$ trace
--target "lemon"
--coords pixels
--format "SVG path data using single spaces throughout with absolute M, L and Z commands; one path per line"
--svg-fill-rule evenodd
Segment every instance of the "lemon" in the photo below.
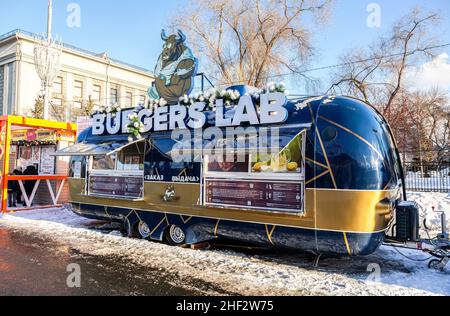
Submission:
M 267 166 L 267 163 L 265 162 L 259 162 L 255 164 L 252 169 L 253 169 L 254 172 L 259 172 L 261 171 L 263 166 Z
M 291 171 L 296 171 L 298 168 L 298 164 L 296 162 L 292 162 L 288 164 L 288 170 Z

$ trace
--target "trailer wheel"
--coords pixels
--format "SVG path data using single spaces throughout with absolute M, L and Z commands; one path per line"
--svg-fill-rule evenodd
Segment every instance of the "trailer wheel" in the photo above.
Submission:
M 186 237 L 185 233 L 182 228 L 178 227 L 180 226 L 173 225 L 167 229 L 165 234 L 166 238 L 165 238 L 167 242 L 169 245 L 178 246 L 185 244 Z
M 148 239 L 151 235 L 151 231 L 149 227 L 145 222 L 141 221 L 138 224 L 138 230 L 139 234 L 142 239 Z
M 135 224 L 133 226 L 127 218 L 124 223 L 124 229 L 126 233 L 126 235 L 130 238 L 141 238 L 137 226 L 139 225 Z
M 428 266 L 430 269 L 434 269 L 439 271 L 443 271 L 443 267 L 441 265 L 441 261 L 436 259 L 434 259 L 429 262 Z

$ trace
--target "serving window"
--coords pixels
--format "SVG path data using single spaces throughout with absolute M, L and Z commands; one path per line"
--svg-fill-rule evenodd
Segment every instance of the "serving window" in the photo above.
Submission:
M 204 204 L 208 206 L 231 207 L 282 212 L 303 213 L 305 202 L 305 155 L 305 142 L 306 134 L 302 132 L 278 149 L 256 150 L 249 148 L 226 154 L 205 155 Z
M 142 199 L 144 191 L 144 159 L 146 152 L 150 145 L 147 141 L 140 141 L 119 149 L 115 152 L 107 155 L 91 156 L 91 166 L 89 175 L 88 188 L 89 195 L 98 196 L 104 196 L 128 199 Z
M 112 154 L 112 155 L 99 156 L 95 156 L 93 157 L 92 168 L 94 170 L 109 170 L 107 171 L 115 170 L 116 166 L 116 154 Z
M 211 154 L 205 156 L 205 177 L 216 177 L 237 178 L 241 177 L 250 178 L 267 178 L 285 180 L 304 180 L 305 172 L 305 167 L 304 154 L 305 148 L 304 141 L 305 135 L 302 133 L 293 138 L 283 149 L 248 149 L 236 150 L 232 153 Z

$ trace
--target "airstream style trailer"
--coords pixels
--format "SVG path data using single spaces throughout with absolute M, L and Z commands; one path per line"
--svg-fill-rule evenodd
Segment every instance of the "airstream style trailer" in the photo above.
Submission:
M 56 154 L 71 157 L 69 182 L 71 205 L 74 212 L 84 217 L 122 223 L 129 236 L 167 242 L 172 245 L 194 244 L 224 238 L 259 246 L 276 247 L 323 254 L 350 256 L 371 254 L 382 244 L 397 204 L 403 199 L 404 185 L 402 170 L 395 142 L 386 120 L 372 107 L 352 97 L 323 97 L 287 99 L 281 103 L 269 101 L 267 105 L 279 104 L 271 111 L 264 107 L 242 110 L 223 107 L 202 111 L 202 107 L 181 110 L 180 105 L 163 107 L 154 110 L 142 109 L 137 117 L 147 124 L 141 139 L 131 139 L 125 126 L 132 110 L 124 110 L 116 114 L 96 114 L 93 126 L 79 135 L 77 144 Z M 215 141 L 213 148 L 208 148 L 219 131 L 226 135 L 229 126 L 235 128 L 230 147 L 223 151 L 223 145 Z M 187 150 L 190 159 L 180 159 L 173 151 L 180 153 L 187 143 L 196 145 Z M 279 101 L 283 95 L 264 96 Z M 193 137 L 191 141 L 182 138 L 187 135 Z

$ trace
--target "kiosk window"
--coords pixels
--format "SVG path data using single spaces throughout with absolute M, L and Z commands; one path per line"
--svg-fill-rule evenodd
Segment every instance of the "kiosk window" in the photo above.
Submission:
M 233 207 L 248 210 L 271 211 L 304 214 L 305 196 L 305 183 L 304 179 L 305 171 L 304 157 L 305 145 L 305 133 L 300 133 L 287 141 L 279 148 L 267 148 L 266 152 L 256 150 L 259 148 L 238 148 L 234 158 L 210 155 L 205 155 L 206 168 L 203 194 L 204 204 L 208 206 Z
M 101 156 L 99 156 L 93 157 L 93 162 L 92 169 L 95 170 L 115 170 L 116 156 L 114 153 L 113 155 Z
M 258 176 L 264 177 L 272 175 L 283 178 L 298 177 L 304 173 L 304 159 L 303 155 L 304 149 L 304 139 L 303 134 L 299 134 L 287 144 L 284 148 L 276 150 L 271 149 L 266 151 L 262 150 L 259 152 L 256 150 L 245 150 L 232 156 L 224 156 L 210 155 L 206 156 L 206 171 L 207 175 L 221 176 L 229 173 L 231 178 L 233 174 L 237 175 Z
M 227 157 L 209 156 L 208 159 L 208 163 L 207 168 L 208 172 L 232 172 L 247 173 L 249 166 L 249 155 L 235 155 L 232 160 L 231 157 Z
M 140 142 L 129 146 L 122 150 L 118 155 L 117 170 L 123 170 L 144 171 L 144 157 L 146 146 L 146 142 Z
M 303 160 L 303 140 L 302 133 L 296 137 L 284 148 L 280 152 L 269 154 L 258 154 L 252 155 L 252 164 L 251 173 L 273 173 L 300 174 L 304 171 Z
M 93 157 L 92 171 L 89 177 L 89 194 L 101 196 L 107 196 L 125 199 L 139 199 L 143 198 L 144 182 L 143 172 L 144 168 L 144 159 L 147 143 L 143 141 L 131 144 L 114 154 L 103 156 Z

